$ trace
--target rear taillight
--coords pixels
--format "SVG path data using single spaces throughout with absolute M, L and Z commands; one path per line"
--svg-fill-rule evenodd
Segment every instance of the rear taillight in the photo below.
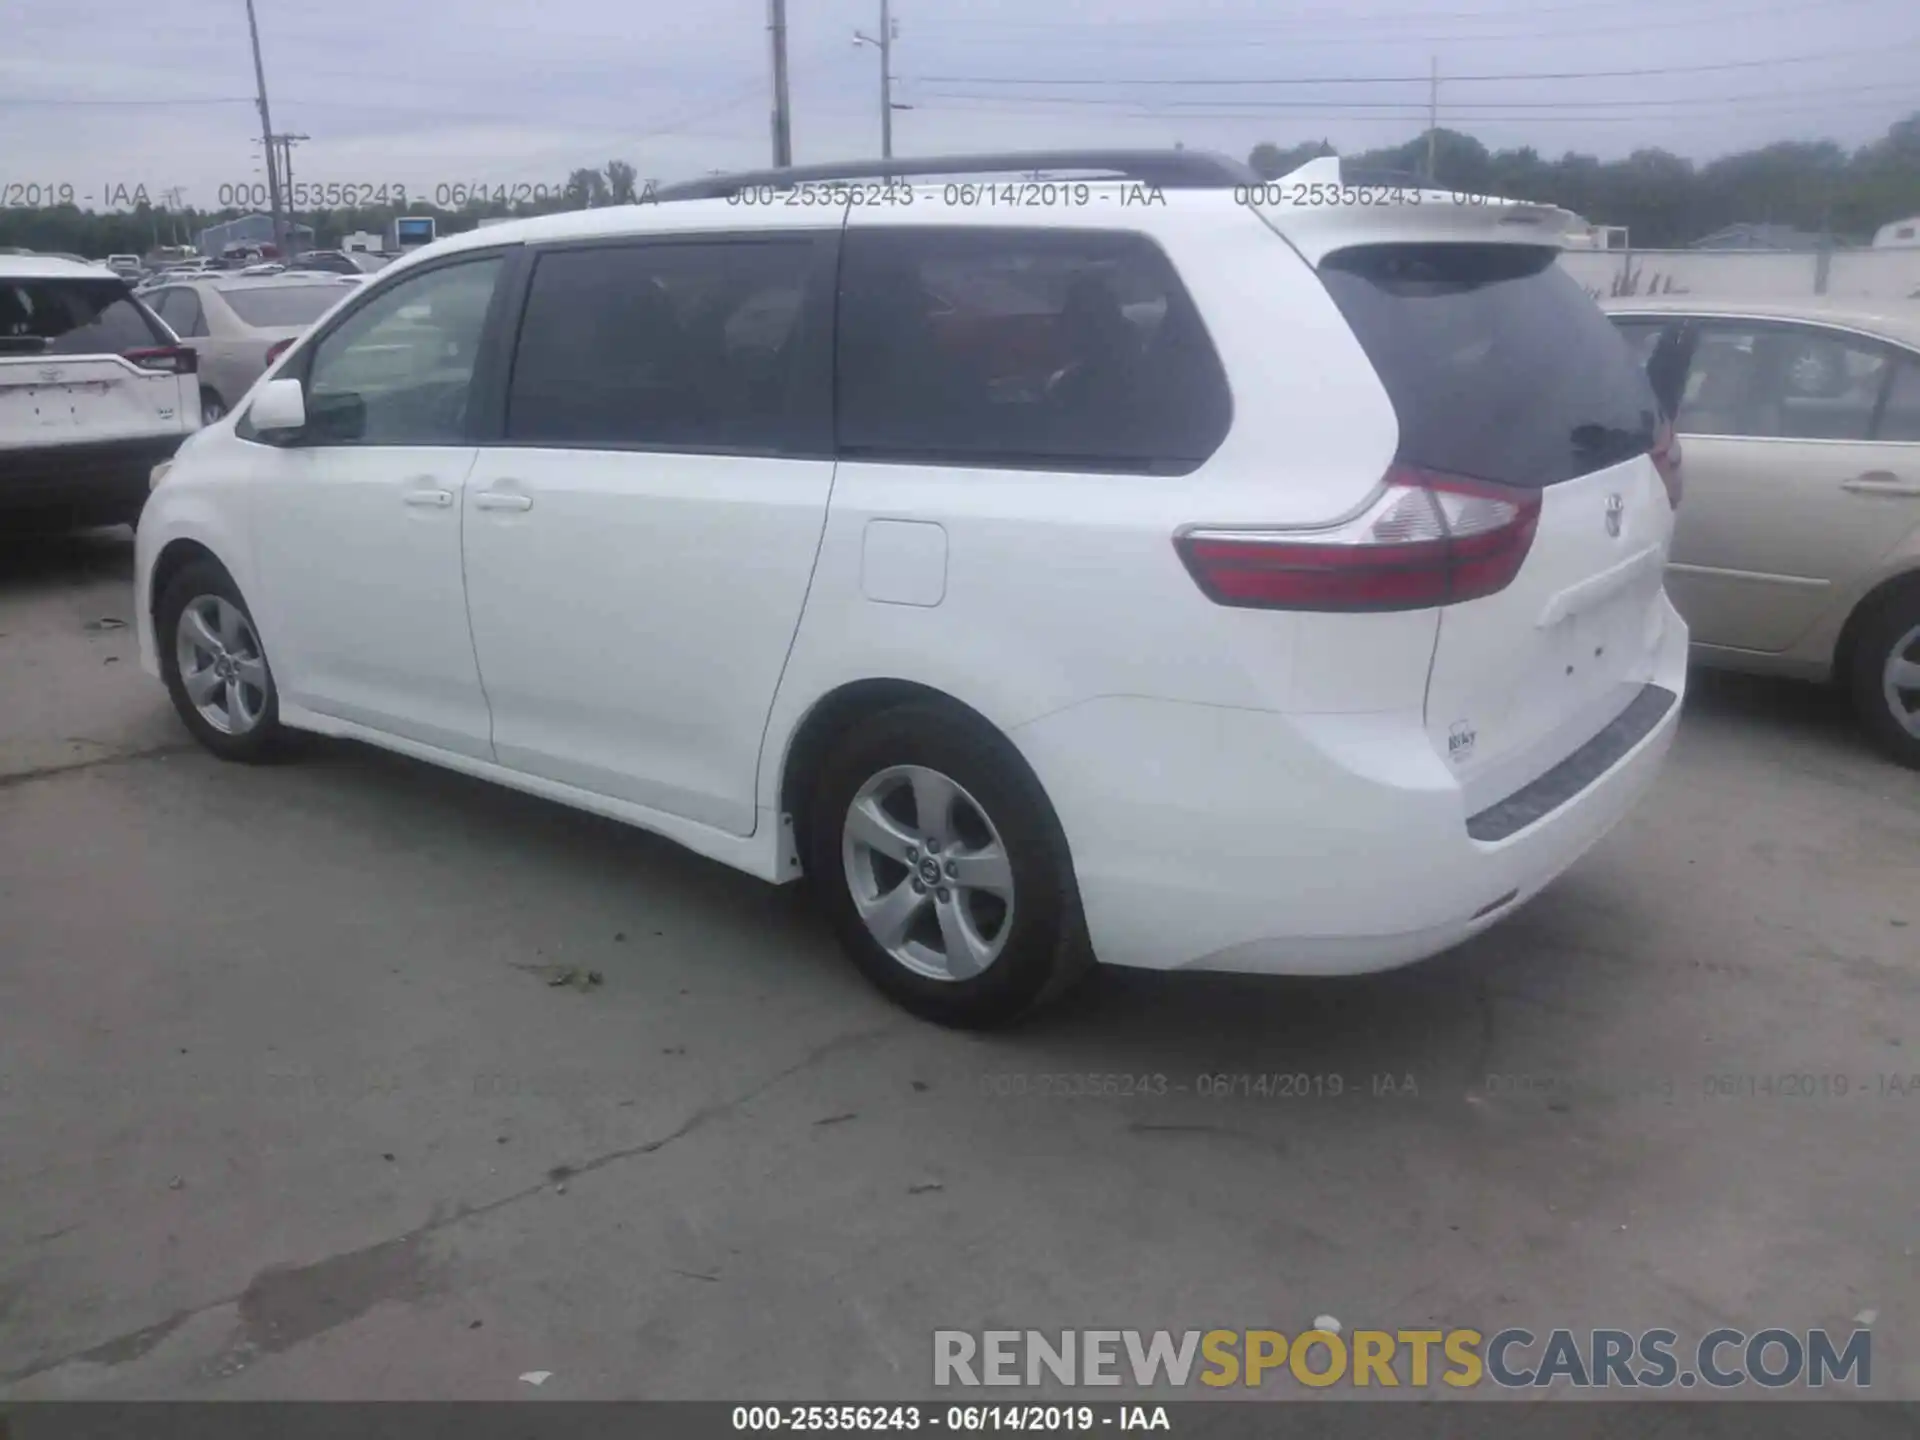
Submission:
M 1676 509 L 1681 501 L 1683 490 L 1681 471 L 1682 452 L 1678 437 L 1670 422 L 1662 422 L 1649 455 L 1663 480 L 1671 506 Z
M 181 345 L 124 351 L 122 358 L 143 369 L 176 374 L 193 374 L 197 372 L 197 353 L 190 348 Z
M 1397 464 L 1389 469 L 1377 499 L 1356 519 L 1318 532 L 1199 529 L 1175 537 L 1180 557 L 1204 593 L 1218 604 L 1240 607 L 1330 612 L 1404 611 L 1462 602 L 1496 593 L 1513 581 L 1530 551 L 1542 503 L 1539 491 L 1506 487 Z
M 290 337 L 273 343 L 266 352 L 264 364 L 266 368 L 271 368 L 275 363 L 294 343 L 294 338 Z

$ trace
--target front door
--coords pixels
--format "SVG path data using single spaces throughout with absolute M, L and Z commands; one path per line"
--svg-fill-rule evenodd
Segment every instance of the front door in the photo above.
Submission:
M 497 760 L 517 769 L 743 835 L 753 833 L 758 757 L 768 715 L 806 598 L 832 486 L 830 332 L 835 234 L 668 238 L 552 249 L 534 260 L 499 440 L 483 447 L 466 489 L 465 556 L 472 635 L 492 712 Z
M 252 510 L 258 609 L 284 700 L 326 715 L 363 724 L 385 733 L 480 758 L 491 758 L 488 712 L 468 630 L 461 555 L 462 497 L 477 450 L 468 435 L 468 395 L 502 260 L 492 255 L 434 267 L 376 292 L 321 337 L 296 368 L 306 392 L 307 428 L 289 443 L 259 446 Z

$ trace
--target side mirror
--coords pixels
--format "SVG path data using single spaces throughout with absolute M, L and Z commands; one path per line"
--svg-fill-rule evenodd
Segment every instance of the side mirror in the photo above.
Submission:
M 248 408 L 247 417 L 253 430 L 263 437 L 284 439 L 305 429 L 307 420 L 304 391 L 300 381 L 293 379 L 274 379 L 265 383 Z

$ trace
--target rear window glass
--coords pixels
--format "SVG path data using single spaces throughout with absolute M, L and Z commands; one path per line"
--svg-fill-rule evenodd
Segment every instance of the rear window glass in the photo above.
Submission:
M 329 283 L 324 285 L 300 286 L 222 287 L 219 292 L 226 303 L 248 325 L 258 328 L 272 328 L 306 325 L 315 320 L 348 292 L 344 287 Z
M 1651 448 L 1658 406 L 1641 364 L 1627 342 L 1557 262 L 1558 251 L 1534 246 L 1433 244 L 1367 246 L 1336 252 L 1321 265 L 1321 277 L 1372 361 L 1393 403 L 1401 429 L 1398 457 L 1402 462 L 1509 485 L 1543 487 L 1606 468 Z
M 133 299 L 124 283 L 113 280 L 61 280 L 0 280 L 0 353 L 116 354 L 166 343 L 164 338 Z

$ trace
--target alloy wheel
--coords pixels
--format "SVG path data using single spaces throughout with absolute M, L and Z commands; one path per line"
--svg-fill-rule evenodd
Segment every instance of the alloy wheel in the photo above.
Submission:
M 233 736 L 246 734 L 259 724 L 266 710 L 270 679 L 259 641 L 248 617 L 232 602 L 218 594 L 196 596 L 182 611 L 176 632 L 176 656 L 181 682 L 200 717 L 218 733 Z
M 1895 720 L 1910 735 L 1920 739 L 1920 625 L 1915 625 L 1890 647 L 1882 677 L 1884 698 Z
M 943 981 L 965 981 L 982 973 L 1000 957 L 1011 931 L 1016 900 L 1012 866 L 999 832 L 979 802 L 952 778 L 922 765 L 889 766 L 866 781 L 851 800 L 843 825 L 842 852 L 846 881 L 857 912 L 874 941 L 899 964 L 920 976 Z

